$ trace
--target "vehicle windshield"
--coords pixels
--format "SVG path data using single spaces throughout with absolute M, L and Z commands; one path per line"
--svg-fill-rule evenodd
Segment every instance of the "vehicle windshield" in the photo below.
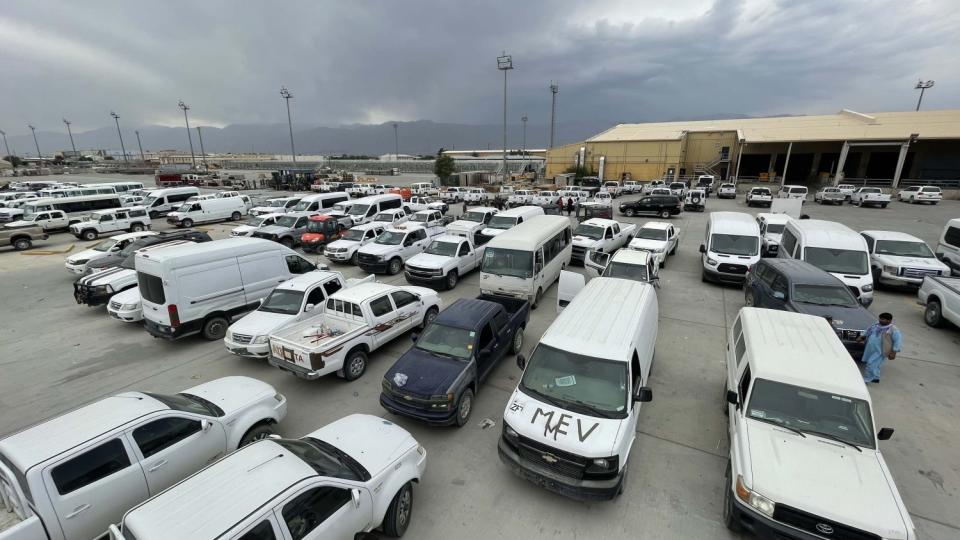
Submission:
M 684 184 L 680 183 L 671 183 L 670 185 L 670 189 L 681 189 L 686 187 Z
M 481 266 L 481 272 L 504 276 L 512 276 L 526 279 L 532 277 L 533 261 L 533 254 L 528 251 L 510 249 L 487 247 L 484 252 L 484 256 Z
M 534 351 L 526 366 L 519 386 L 522 391 L 556 406 L 587 415 L 604 418 L 625 418 L 628 411 L 628 382 L 627 363 L 605 360 L 576 354 L 540 344 Z
M 347 209 L 351 205 L 342 203 L 338 203 L 333 206 L 333 209 L 336 211 L 346 213 Z
M 268 206 L 273 207 L 283 207 L 286 203 L 287 201 L 283 199 L 276 199 L 270 201 Z
M 365 216 L 370 208 L 370 204 L 353 204 L 347 212 L 350 216 Z
M 630 264 L 622 262 L 612 262 L 608 264 L 603 273 L 604 277 L 618 278 L 644 282 L 648 281 L 647 266 L 644 265 Z
M 307 231 L 313 233 L 318 233 L 331 232 L 332 230 L 333 221 L 327 220 L 309 220 L 307 224 Z
M 919 190 L 925 193 L 941 193 L 941 189 L 938 187 L 924 187 Z
M 786 224 L 776 224 L 768 223 L 766 226 L 766 233 L 771 234 L 782 234 Z
M 27 214 L 22 217 L 23 222 L 24 221 L 35 221 L 39 216 L 39 214 L 38 214 L 30 213 L 32 214 Z M 88 218 L 86 217 L 82 219 L 86 220 Z
M 427 326 L 416 342 L 416 348 L 438 355 L 467 360 L 472 356 L 475 339 L 475 331 L 435 323 Z
M 855 307 L 859 305 L 845 286 L 839 285 L 805 285 L 799 284 L 794 286 L 793 299 L 796 302 L 819 305 Z
M 460 218 L 463 220 L 480 223 L 484 222 L 484 220 L 487 214 L 486 212 L 473 211 L 469 211 L 464 215 Z
M 366 233 L 366 230 L 350 229 L 342 235 L 341 239 L 353 241 L 361 241 Z
M 873 194 L 877 193 L 881 193 L 881 190 L 878 188 L 862 188 L 860 193 L 869 193 Z
M 146 392 L 143 393 L 159 401 L 171 409 L 179 411 L 217 417 L 223 416 L 224 412 L 220 407 L 205 399 L 188 393 L 170 394 L 161 394 Z
M 574 236 L 582 236 L 590 239 L 597 240 L 602 239 L 606 229 L 602 227 L 580 223 L 574 230 Z
M 308 209 L 312 203 L 312 201 L 302 200 L 296 204 L 292 209 L 292 211 L 304 211 Z
M 428 254 L 452 257 L 456 255 L 459 246 L 459 242 L 439 241 L 433 241 L 424 252 Z
M 273 441 L 299 458 L 314 470 L 321 476 L 334 477 L 354 481 L 365 481 L 365 476 L 370 477 L 359 464 L 342 451 L 323 441 L 309 437 L 298 440 L 280 439 Z
M 410 219 L 410 221 L 417 222 L 421 222 L 425 223 L 430 221 L 434 215 L 425 213 L 424 214 L 416 213 Z
M 389 223 L 393 222 L 394 214 L 390 213 L 382 212 L 373 217 L 373 221 L 387 222 Z
M 492 217 L 488 225 L 492 229 L 506 230 L 512 227 L 516 224 L 517 217 L 509 216 L 501 216 L 497 215 Z
M 804 254 L 804 259 L 811 264 L 828 272 L 847 274 L 865 275 L 869 273 L 869 267 L 867 253 L 862 251 L 814 247 L 806 247 Z
M 106 252 L 110 251 L 113 247 L 117 245 L 117 241 L 112 239 L 108 239 L 103 241 L 93 248 L 93 250 L 102 252 Z
M 928 246 L 923 242 L 907 241 L 881 240 L 876 241 L 876 254 L 881 255 L 885 255 L 902 256 L 924 258 L 934 258 L 934 255 Z
M 385 231 L 375 239 L 375 243 L 385 245 L 400 245 L 407 233 L 396 231 Z
M 771 423 L 814 434 L 821 433 L 863 447 L 874 448 L 873 424 L 869 404 L 864 400 L 757 378 L 751 393 L 746 415 L 755 420 Z
M 825 188 L 821 191 L 823 191 L 823 193 L 838 193 L 841 191 L 837 188 Z
M 275 223 L 277 226 L 290 228 L 294 227 L 298 220 L 300 216 L 295 216 L 285 215 L 285 216 L 278 218 Z
M 664 229 L 646 228 L 642 228 L 635 234 L 635 238 L 656 240 L 663 241 L 667 240 L 667 231 Z
M 247 220 L 246 225 L 247 225 L 255 227 L 258 227 L 264 222 L 266 218 L 260 217 L 251 217 Z
M 193 203 L 188 201 L 183 204 L 179 207 L 177 209 L 178 212 L 182 212 L 185 213 L 189 212 L 193 204 Z
M 144 205 L 147 206 L 151 206 L 160 198 L 153 196 L 147 196 L 144 201 Z
M 275 313 L 289 315 L 295 315 L 299 313 L 304 294 L 304 292 L 278 288 L 273 290 L 263 302 L 257 310 L 262 312 Z
M 713 234 L 711 237 L 711 251 L 721 254 L 744 256 L 751 256 L 758 254 L 759 239 L 753 236 L 722 234 Z

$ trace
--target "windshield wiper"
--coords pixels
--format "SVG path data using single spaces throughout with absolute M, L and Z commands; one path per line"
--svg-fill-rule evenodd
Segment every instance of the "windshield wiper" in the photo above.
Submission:
M 806 438 L 806 435 L 800 430 L 792 427 L 788 425 L 782 421 L 778 422 L 773 419 L 759 418 L 751 417 L 756 420 L 764 422 L 769 423 L 778 427 L 782 427 L 799 435 L 803 438 Z
M 564 403 L 557 399 L 536 390 L 526 385 L 521 381 L 520 388 L 532 394 L 540 399 L 557 407 L 564 408 Z
M 833 440 L 850 446 L 862 453 L 862 449 L 857 445 L 851 442 L 831 434 L 817 431 L 809 430 L 804 430 L 807 432 L 819 436 Z
M 583 410 L 587 411 L 588 414 L 592 413 L 603 418 L 616 418 L 611 412 L 600 409 L 581 400 L 569 398 L 567 395 L 563 397 L 567 407 L 572 409 L 574 408 L 569 405 L 574 404 Z

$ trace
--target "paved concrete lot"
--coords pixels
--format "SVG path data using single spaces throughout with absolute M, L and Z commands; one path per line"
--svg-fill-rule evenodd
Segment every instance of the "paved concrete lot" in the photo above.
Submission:
M 498 461 L 496 446 L 503 409 L 520 373 L 510 356 L 480 390 L 471 422 L 462 428 L 433 428 L 386 413 L 378 403 L 381 376 L 411 343 L 405 335 L 374 355 L 365 374 L 353 384 L 332 376 L 313 382 L 299 380 L 262 362 L 230 356 L 221 343 L 191 338 L 172 343 L 153 339 L 141 327 L 110 320 L 103 309 L 75 305 L 71 285 L 73 278 L 63 267 L 64 251 L 87 246 L 67 234 L 56 234 L 35 253 L 0 252 L 0 360 L 3 375 L 0 379 L 0 434 L 5 434 L 100 397 L 130 389 L 176 391 L 221 376 L 237 374 L 264 379 L 289 398 L 289 414 L 279 431 L 297 437 L 351 412 L 362 412 L 390 418 L 410 430 L 428 450 L 427 474 L 415 491 L 414 514 L 407 538 L 734 538 L 721 523 L 722 482 L 727 453 L 726 420 L 721 411 L 726 329 L 744 303 L 741 289 L 701 283 L 698 249 L 708 213 L 686 213 L 673 220 L 683 232 L 678 253 L 661 273 L 659 338 L 651 382 L 655 399 L 641 411 L 626 492 L 614 502 L 584 504 L 548 493 L 514 476 Z M 960 538 L 960 433 L 960 330 L 925 327 L 913 292 L 880 290 L 870 311 L 891 311 L 904 334 L 904 352 L 884 366 L 883 383 L 870 386 L 878 425 L 896 428 L 895 436 L 880 445 L 922 538 L 949 539 Z M 894 203 L 886 209 L 805 206 L 811 217 L 842 221 L 856 230 L 883 229 L 906 231 L 934 244 L 946 220 L 960 216 L 960 203 L 947 201 L 935 207 Z M 556 287 L 552 287 L 526 330 L 524 352 L 528 353 L 554 318 Z M 445 303 L 479 294 L 476 272 L 462 280 L 455 291 L 442 292 Z M 708 200 L 708 210 L 763 211 L 745 208 L 742 198 L 735 201 Z M 207 227 L 216 238 L 225 237 L 234 223 Z M 351 277 L 362 275 L 356 267 L 331 265 Z M 403 283 L 402 276 L 379 278 L 387 283 Z M 494 426 L 483 429 L 484 419 L 493 419 Z

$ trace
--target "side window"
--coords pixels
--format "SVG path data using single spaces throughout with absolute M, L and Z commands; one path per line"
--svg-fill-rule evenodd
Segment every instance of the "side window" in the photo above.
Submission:
M 869 253 L 873 253 L 874 249 L 874 239 L 870 236 L 866 234 L 861 234 L 864 239 L 865 239 L 868 246 L 868 251 Z
M 323 288 L 326 295 L 328 297 L 340 290 L 342 286 L 339 280 L 333 279 L 323 284 Z
M 283 518 L 293 540 L 301 540 L 352 499 L 349 490 L 326 486 L 309 490 L 298 496 L 284 506 L 282 512 Z
M 744 338 L 742 334 L 737 337 L 737 341 L 735 345 L 735 351 L 737 364 L 738 366 L 741 364 L 744 357 L 746 347 Z
M 949 226 L 944 234 L 944 242 L 949 245 L 960 248 L 960 228 L 951 226 Z
M 381 317 L 391 312 L 393 308 L 387 295 L 383 296 L 373 300 L 370 305 L 372 313 L 376 317 Z
M 763 280 L 766 274 L 771 271 L 764 263 L 763 265 L 761 260 L 761 262 L 754 266 L 753 272 L 754 276 L 758 279 Z
M 491 327 L 489 323 L 483 326 L 478 342 L 478 350 L 488 349 L 492 344 L 494 334 Z
M 175 444 L 180 441 L 201 430 L 201 426 L 198 420 L 176 417 L 169 417 L 152 421 L 133 430 L 133 436 L 144 457 L 149 457 L 166 448 Z
M 458 251 L 458 256 L 464 256 L 468 254 L 469 252 L 469 244 L 466 242 L 460 243 L 460 247 Z
M 612 228 L 613 228 L 613 232 L 614 234 L 618 234 L 620 233 L 620 229 L 619 224 L 614 224 Z
M 304 259 L 297 255 L 287 255 L 285 259 L 289 272 L 293 274 L 302 274 L 316 269 L 313 265 Z
M 74 458 L 53 468 L 51 475 L 60 495 L 65 495 L 106 477 L 131 465 L 127 452 L 120 439 L 113 439 Z
M 613 235 L 613 232 L 611 228 L 607 228 L 605 232 L 604 237 L 606 239 L 612 239 Z
M 535 253 L 535 271 L 542 270 L 544 263 L 544 258 L 542 249 L 538 249 Z
M 402 204 L 402 199 L 398 198 L 392 198 L 386 201 L 381 204 L 381 208 L 389 209 L 400 208 Z
M 505 313 L 501 311 L 494 315 L 493 323 L 496 330 L 499 331 L 505 327 L 507 323 L 507 319 Z
M 796 238 L 790 229 L 785 229 L 782 235 L 781 243 L 783 248 L 783 252 L 789 256 L 793 256 L 794 250 L 797 242 Z
M 397 308 L 400 308 L 415 302 L 419 300 L 417 296 L 409 292 L 403 290 L 390 293 Z
M 302 228 L 306 226 L 307 224 L 307 218 L 305 217 L 300 217 L 296 222 L 293 228 Z
M 787 290 L 787 283 L 786 278 L 782 275 L 778 274 L 771 284 L 771 287 L 774 292 L 778 292 L 782 293 L 786 296 Z
M 742 333 L 742 323 L 740 318 L 738 317 L 735 321 L 733 327 L 733 334 L 735 339 L 739 337 Z
M 746 397 L 749 392 L 751 380 L 751 375 L 749 366 L 747 366 L 744 371 L 739 385 L 739 389 L 740 403 L 744 404 L 746 400 Z
M 761 280 L 769 286 L 772 287 L 775 279 L 779 276 L 779 273 L 771 268 L 767 267 L 766 268 L 762 275 L 759 276 Z
M 133 210 L 129 212 L 130 217 L 142 217 L 146 216 L 146 212 L 143 210 L 138 210 L 140 209 L 136 210 Z
M 99 221 L 102 222 L 109 222 L 114 220 L 113 216 L 109 214 L 103 214 L 105 215 L 101 215 Z
M 314 306 L 322 304 L 324 299 L 324 286 L 314 288 L 307 296 L 306 304 L 314 305 Z
M 373 230 L 369 230 L 365 233 L 364 238 L 367 239 L 371 239 L 375 237 L 376 235 Z

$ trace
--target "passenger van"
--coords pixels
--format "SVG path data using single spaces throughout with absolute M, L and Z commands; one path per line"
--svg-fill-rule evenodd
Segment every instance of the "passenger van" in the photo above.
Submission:
M 132 190 L 144 189 L 144 184 L 140 182 L 112 182 L 108 183 L 103 183 L 87 184 L 83 187 L 112 188 L 115 193 L 125 193 Z
M 93 195 L 72 197 L 42 198 L 25 203 L 21 208 L 26 215 L 55 210 L 63 211 L 73 224 L 93 211 L 119 208 L 123 206 L 119 194 L 109 194 Z
M 784 185 L 777 194 L 777 198 L 794 198 L 804 200 L 806 200 L 808 193 L 808 187 L 797 185 Z
M 385 210 L 400 208 L 403 204 L 402 196 L 396 194 L 385 194 L 364 197 L 354 200 L 353 203 L 347 211 L 347 215 L 352 219 L 354 225 L 371 222 L 375 215 Z
M 544 208 L 537 206 L 519 206 L 498 213 L 492 217 L 486 227 L 479 233 L 486 241 L 519 224 L 534 217 L 544 215 Z
M 205 223 L 229 220 L 236 221 L 247 215 L 248 209 L 244 200 L 240 197 L 226 197 L 203 199 L 184 203 L 178 210 L 167 213 L 167 222 L 178 227 L 191 227 L 196 223 Z
M 636 435 L 641 404 L 652 400 L 652 392 L 648 385 L 658 329 L 658 304 L 654 285 L 624 279 L 600 277 L 591 280 L 549 327 L 527 361 L 523 355 L 517 355 L 517 364 L 524 372 L 503 413 L 503 430 L 497 447 L 500 460 L 519 476 L 547 489 L 572 498 L 590 500 L 610 500 L 622 493 L 629 466 L 628 460 Z
M 338 191 L 340 192 L 328 192 L 305 196 L 294 206 L 286 211 L 291 212 L 318 212 L 322 210 L 333 208 L 338 203 L 351 200 L 346 192 Z
M 712 281 L 736 283 L 743 283 L 748 271 L 760 258 L 760 229 L 754 218 L 750 214 L 735 212 L 714 212 L 709 215 L 704 241 L 700 246 L 702 269 L 702 281 Z
M 289 248 L 268 240 L 241 237 L 173 247 L 149 253 L 136 253 L 135 264 L 143 307 L 145 327 L 155 337 L 174 339 L 198 333 L 208 340 L 222 340 L 232 318 L 257 307 L 275 286 L 296 274 L 301 274 L 317 269 L 314 265 Z
M 152 190 L 148 193 L 143 205 L 149 209 L 150 218 L 155 218 L 164 215 L 173 210 L 180 207 L 182 203 L 193 197 L 199 197 L 199 191 L 197 187 L 175 187 Z
M 935 256 L 949 267 L 953 275 L 960 275 L 960 219 L 952 219 L 946 223 L 940 236 L 935 251 Z
M 486 246 L 481 266 L 480 286 L 481 294 L 487 294 L 523 298 L 529 300 L 532 308 L 536 308 L 543 294 L 558 278 L 561 272 L 571 261 L 573 243 L 569 219 L 562 216 L 548 216 L 542 215 L 533 217 L 492 239 Z M 494 216 L 493 221 L 504 214 Z
M 783 232 L 778 253 L 779 257 L 803 260 L 832 274 L 844 282 L 862 305 L 868 306 L 872 303 L 874 286 L 870 265 L 870 256 L 866 240 L 858 233 L 846 226 L 836 222 L 820 220 L 793 220 L 788 222 Z

